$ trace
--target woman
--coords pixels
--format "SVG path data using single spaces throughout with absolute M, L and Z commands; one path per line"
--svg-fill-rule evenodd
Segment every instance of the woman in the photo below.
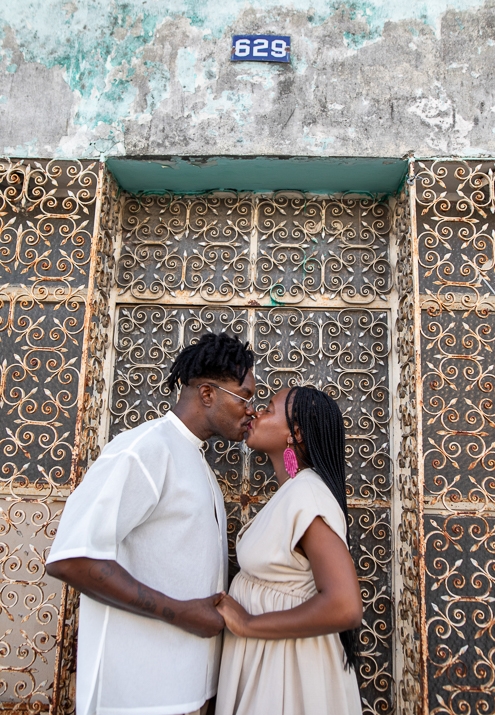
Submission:
M 361 704 L 354 666 L 356 661 L 354 629 L 359 627 L 362 617 L 362 602 L 356 573 L 348 548 L 343 419 L 337 404 L 322 391 L 307 387 L 281 390 L 274 396 L 266 409 L 257 413 L 248 434 L 247 443 L 250 448 L 266 452 L 272 462 L 280 488 L 258 515 L 242 529 L 238 537 L 237 554 L 241 570 L 232 583 L 230 591 L 217 606 L 227 625 L 221 666 L 216 715 L 361 715 Z

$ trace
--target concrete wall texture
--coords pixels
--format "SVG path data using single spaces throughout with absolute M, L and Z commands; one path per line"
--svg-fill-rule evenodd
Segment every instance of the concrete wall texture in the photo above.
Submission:
M 245 155 L 398 157 L 411 150 L 420 156 L 448 155 L 473 156 L 495 153 L 495 0 L 284 0 L 3 0 L 0 6 L 0 154 L 15 157 L 93 158 L 102 156 Z M 292 61 L 290 65 L 230 62 L 231 35 L 243 33 L 274 33 L 291 35 Z

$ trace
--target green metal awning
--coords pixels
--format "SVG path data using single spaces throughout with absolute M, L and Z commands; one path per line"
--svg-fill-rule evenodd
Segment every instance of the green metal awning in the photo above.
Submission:
M 261 192 L 284 190 L 296 190 L 328 194 L 350 192 L 354 193 L 395 194 L 403 182 L 407 168 L 407 159 L 392 158 L 292 157 L 249 157 L 219 156 L 215 157 L 171 157 L 160 159 L 130 159 L 108 158 L 107 165 L 121 187 L 131 193 L 162 193 L 168 191 L 178 193 L 194 193 L 218 190 L 254 191 Z

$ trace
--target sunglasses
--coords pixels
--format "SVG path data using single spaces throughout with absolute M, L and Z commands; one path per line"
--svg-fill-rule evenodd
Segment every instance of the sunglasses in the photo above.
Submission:
M 245 407 L 252 407 L 254 403 L 255 396 L 254 395 L 250 398 L 245 398 L 222 387 L 214 383 L 203 383 L 197 386 L 198 389 L 204 385 L 209 385 L 207 386 L 213 387 L 229 394 L 240 400 L 245 403 Z

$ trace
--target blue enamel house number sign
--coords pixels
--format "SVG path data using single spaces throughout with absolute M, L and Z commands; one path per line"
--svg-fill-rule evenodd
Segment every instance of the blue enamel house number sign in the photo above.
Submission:
M 266 35 L 233 35 L 232 42 L 231 61 L 254 61 L 279 62 L 290 63 L 290 36 Z

